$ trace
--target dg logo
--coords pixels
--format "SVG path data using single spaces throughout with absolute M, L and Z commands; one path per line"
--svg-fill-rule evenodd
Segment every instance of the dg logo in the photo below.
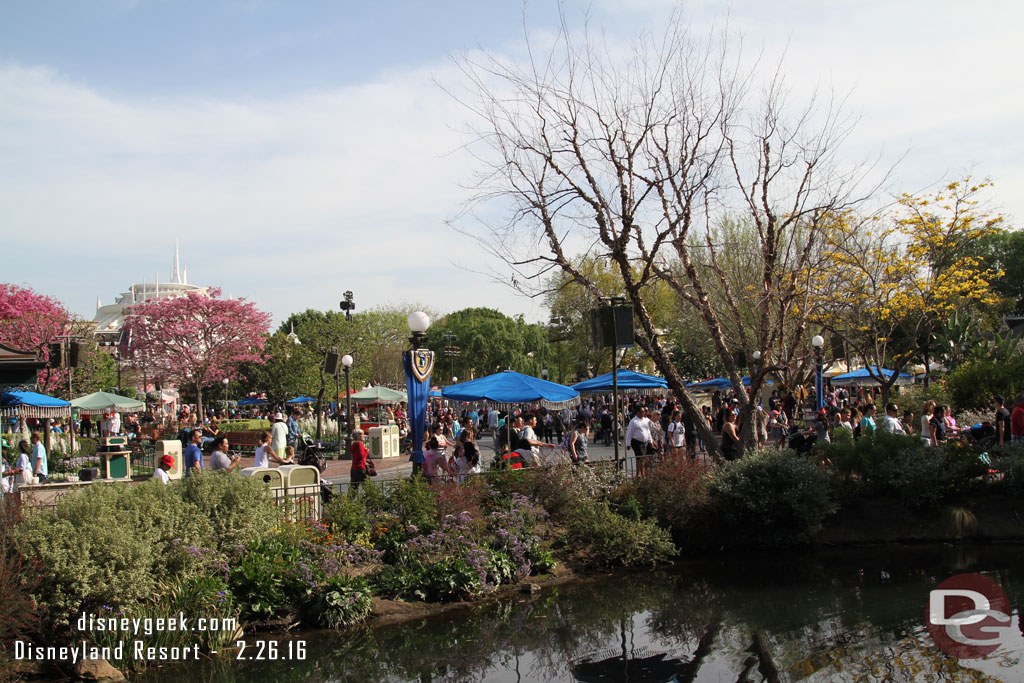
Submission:
M 955 575 L 944 581 L 935 589 L 930 592 L 927 616 L 927 628 L 936 645 L 945 652 L 959 659 L 975 659 L 984 658 L 999 648 L 1012 626 L 1011 609 L 1009 600 L 1002 588 L 990 579 L 977 574 L 967 573 Z

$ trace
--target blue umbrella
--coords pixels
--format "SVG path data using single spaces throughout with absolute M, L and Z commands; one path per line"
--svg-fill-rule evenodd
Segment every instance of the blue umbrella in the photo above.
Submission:
M 872 366 L 870 373 L 868 368 L 864 368 L 832 377 L 830 381 L 834 386 L 864 386 L 879 385 L 883 383 L 880 378 L 887 380 L 892 377 L 895 371 L 888 369 Z M 908 374 L 900 372 L 895 384 L 899 386 L 913 384 L 913 378 Z
M 459 401 L 468 401 L 487 400 L 492 402 L 509 404 L 539 401 L 546 404 L 564 404 L 573 402 L 579 398 L 579 392 L 574 389 L 549 381 L 508 370 L 496 374 L 445 387 L 441 391 L 443 397 Z
M 26 417 L 45 418 L 70 415 L 71 402 L 29 391 L 12 391 L 0 393 L 0 407 L 5 415 L 14 415 L 16 410 Z
M 248 397 L 238 401 L 237 404 L 242 406 L 255 405 L 267 405 L 267 400 L 253 397 Z
M 286 401 L 287 404 L 306 404 L 315 403 L 316 399 L 311 397 L 305 396 L 300 396 Z
M 617 380 L 618 388 L 627 390 L 642 389 L 664 389 L 668 387 L 667 381 L 662 378 L 626 370 L 619 369 L 617 373 Z M 613 387 L 613 373 L 609 372 L 602 375 L 572 385 L 572 389 L 582 392 L 596 392 L 611 391 Z

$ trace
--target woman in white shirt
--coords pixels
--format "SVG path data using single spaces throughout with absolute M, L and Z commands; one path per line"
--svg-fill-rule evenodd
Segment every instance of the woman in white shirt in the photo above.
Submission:
M 270 467 L 270 461 L 280 464 L 293 464 L 294 460 L 290 458 L 282 459 L 273 449 L 270 444 L 272 436 L 270 432 L 263 432 L 260 445 L 256 447 L 255 456 L 254 467 Z
M 681 420 L 681 411 L 677 410 L 672 413 L 672 420 L 668 426 L 667 430 L 668 434 L 668 442 L 670 449 L 670 455 L 674 456 L 678 456 L 685 447 L 685 428 Z
M 936 406 L 936 402 L 930 399 L 923 404 L 921 419 L 921 428 L 920 439 L 925 445 L 930 447 L 932 444 L 932 430 L 930 422 Z
M 460 443 L 459 454 L 455 463 L 457 470 L 457 479 L 459 484 L 463 483 L 469 474 L 477 474 L 481 472 L 480 461 L 480 454 L 479 449 L 473 439 L 472 429 L 466 428 L 460 434 L 458 440 Z
M 34 483 L 33 479 L 32 468 L 30 457 L 32 452 L 32 448 L 27 440 L 21 440 L 19 444 L 19 455 L 15 464 L 15 469 L 20 471 L 16 479 L 16 483 L 20 485 Z

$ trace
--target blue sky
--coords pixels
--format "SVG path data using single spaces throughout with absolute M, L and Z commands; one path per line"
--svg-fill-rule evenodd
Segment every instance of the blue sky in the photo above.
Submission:
M 405 2 L 154 0 L 35 0 L 0 3 L 0 223 L 4 239 L 1 280 L 23 284 L 62 300 L 72 310 L 91 319 L 97 295 L 107 304 L 131 283 L 167 278 L 175 238 L 193 283 L 217 285 L 235 296 L 247 296 L 280 320 L 295 309 L 336 307 L 342 291 L 352 289 L 360 308 L 417 303 L 442 312 L 483 304 L 536 320 L 547 318 L 542 307 L 479 274 L 498 268 L 472 241 L 444 226 L 465 199 L 474 161 L 461 149 L 466 112 L 437 86 L 459 84 L 450 55 L 478 47 L 515 57 L 523 48 L 523 4 L 503 1 Z M 902 158 L 892 178 L 893 190 L 917 191 L 967 171 L 995 178 L 992 201 L 1016 223 L 1024 214 L 1024 148 L 1019 131 L 1024 105 L 1020 82 L 1024 45 L 1014 33 L 1024 22 L 1024 9 L 1016 2 L 979 3 L 875 1 L 751 0 L 724 4 L 701 0 L 686 6 L 698 26 L 728 16 L 745 43 L 772 56 L 786 53 L 785 71 L 797 88 L 821 83 L 851 94 L 846 108 L 861 119 L 849 144 L 850 161 L 879 157 L 886 163 Z M 663 0 L 564 2 L 569 21 L 578 24 L 584 8 L 612 42 L 628 39 L 639 27 L 663 24 L 675 3 Z M 551 30 L 558 17 L 556 3 L 533 0 L 526 5 L 527 26 L 535 34 Z

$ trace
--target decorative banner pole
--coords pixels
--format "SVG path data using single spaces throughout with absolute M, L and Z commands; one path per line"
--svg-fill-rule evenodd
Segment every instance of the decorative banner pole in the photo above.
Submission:
M 403 354 L 403 363 L 406 377 L 409 419 L 412 447 L 410 460 L 413 464 L 413 475 L 421 472 L 424 461 L 423 441 L 426 425 L 426 413 L 431 374 L 434 367 L 434 355 L 432 351 L 422 348 L 430 321 L 429 317 L 423 312 L 417 311 L 408 315 L 408 324 L 412 333 L 410 340 L 412 348 Z

